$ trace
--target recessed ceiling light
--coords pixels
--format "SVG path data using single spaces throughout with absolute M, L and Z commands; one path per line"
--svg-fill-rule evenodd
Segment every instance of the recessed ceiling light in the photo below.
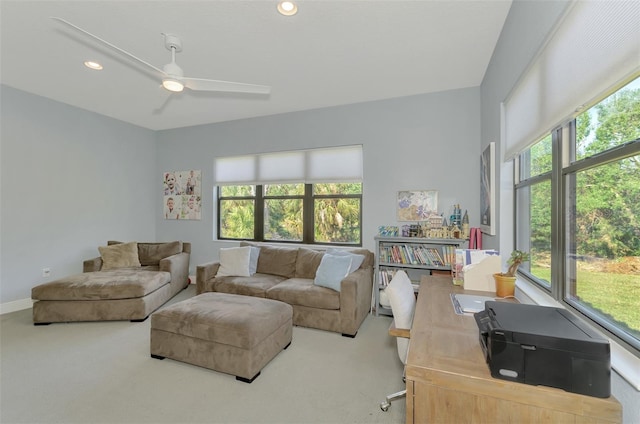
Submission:
M 296 14 L 297 12 L 297 6 L 293 1 L 287 0 L 283 0 L 278 2 L 277 9 L 280 14 L 287 16 L 292 16 Z
M 93 70 L 102 70 L 103 68 L 103 67 L 100 63 L 93 61 L 85 61 L 84 64 L 87 67 Z

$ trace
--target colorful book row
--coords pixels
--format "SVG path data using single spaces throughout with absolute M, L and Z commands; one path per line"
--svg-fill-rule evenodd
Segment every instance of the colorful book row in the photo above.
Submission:
M 380 245 L 379 259 L 381 263 L 410 264 L 415 265 L 438 266 L 449 266 L 455 259 L 455 248 L 450 250 L 450 246 L 443 246 L 444 258 L 440 253 L 440 251 L 436 248 L 425 247 L 420 245 L 396 244 L 390 246 Z

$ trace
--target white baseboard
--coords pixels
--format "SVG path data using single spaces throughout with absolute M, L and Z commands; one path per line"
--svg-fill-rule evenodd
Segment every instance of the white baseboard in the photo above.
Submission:
M 33 302 L 32 298 L 24 298 L 26 299 L 21 299 L 14 301 L 0 304 L 0 315 L 18 311 L 32 308 Z

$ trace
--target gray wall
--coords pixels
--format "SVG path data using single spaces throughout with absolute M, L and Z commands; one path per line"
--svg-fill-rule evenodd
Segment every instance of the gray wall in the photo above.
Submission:
M 472 226 L 478 226 L 479 199 L 477 190 L 479 167 L 480 89 L 473 88 L 237 121 L 157 132 L 147 130 L 5 86 L 1 86 L 1 171 L 0 224 L 2 231 L 0 250 L 0 304 L 28 300 L 32 286 L 81 271 L 83 259 L 98 256 L 97 247 L 110 239 L 131 240 L 185 240 L 193 243 L 191 270 L 198 264 L 217 259 L 218 248 L 230 242 L 214 242 L 212 167 L 214 157 L 260 152 L 355 144 L 364 145 L 363 244 L 371 250 L 378 225 L 396 225 L 395 199 L 398 190 L 435 189 L 439 191 L 439 209 L 447 214 L 454 202 L 469 210 Z M 162 171 L 201 168 L 203 180 L 203 212 L 201 221 L 164 221 L 162 214 Z M 52 268 L 52 276 L 46 280 L 41 274 L 44 267 Z
M 480 93 L 479 88 L 458 90 L 243 120 L 163 131 L 158 133 L 158 163 L 159 167 L 157 204 L 161 205 L 161 171 L 198 169 L 202 170 L 203 190 L 203 207 L 202 220 L 185 222 L 163 220 L 160 206 L 154 211 L 157 222 L 157 237 L 164 240 L 183 239 L 192 242 L 192 266 L 217 259 L 218 249 L 231 243 L 214 241 L 213 198 L 213 161 L 215 157 L 275 151 L 355 144 L 362 144 L 364 155 L 363 208 L 363 245 L 373 251 L 373 240 L 379 225 L 396 225 L 395 199 L 399 190 L 435 189 L 439 191 L 439 210 L 448 214 L 454 203 L 460 203 L 463 210 L 468 208 L 471 226 L 479 225 L 479 199 Z
M 109 239 L 136 240 L 155 240 L 154 212 L 157 208 L 157 182 L 154 132 L 4 86 L 0 87 L 1 106 L 0 111 L 1 193 L 0 212 L 1 246 L 0 269 L 0 304 L 30 298 L 32 286 L 60 277 L 81 272 L 83 259 L 99 256 L 97 248 Z M 42 278 L 43 267 L 51 267 L 51 279 Z
M 524 71 L 546 39 L 547 35 L 564 11 L 569 2 L 560 0 L 546 1 L 514 0 L 481 86 L 481 104 L 482 150 L 492 141 L 496 142 L 496 156 L 500 165 L 496 169 L 496 190 L 497 231 L 496 236 L 484 236 L 485 247 L 509 251 L 513 250 L 513 228 L 511 191 L 513 182 L 511 164 L 500 164 L 503 152 L 500 143 L 501 130 L 500 111 L 500 103 L 505 100 Z

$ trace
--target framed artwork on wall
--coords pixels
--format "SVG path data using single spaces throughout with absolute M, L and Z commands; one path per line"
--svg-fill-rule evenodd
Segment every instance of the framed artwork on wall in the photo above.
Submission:
M 202 200 L 201 193 L 201 170 L 188 170 L 186 171 L 167 171 L 163 173 L 163 190 L 164 194 L 163 198 L 164 218 L 170 220 L 200 220 Z
M 483 232 L 489 235 L 495 235 L 495 158 L 495 142 L 490 142 L 481 155 L 481 162 L 480 175 L 481 179 L 480 214 L 480 227 Z
M 399 191 L 397 199 L 397 221 L 424 221 L 433 215 L 437 215 L 438 190 L 423 190 L 421 191 Z

